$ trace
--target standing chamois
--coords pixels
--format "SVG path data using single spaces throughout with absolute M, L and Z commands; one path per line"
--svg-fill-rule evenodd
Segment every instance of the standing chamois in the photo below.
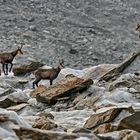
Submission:
M 35 88 L 35 84 L 38 88 L 38 83 L 42 80 L 40 79 L 45 79 L 50 81 L 50 85 L 54 84 L 53 83 L 53 80 L 57 78 L 58 75 L 62 68 L 63 70 L 64 66 L 64 62 L 62 62 L 64 61 L 60 62 L 57 68 L 45 69 L 39 69 L 34 72 L 36 80 L 35 78 L 35 81 L 33 83 L 33 88 Z
M 137 24 L 137 26 L 135 30 L 138 32 L 140 32 L 140 24 Z M 140 34 L 139 37 L 140 39 Z
M 8 64 L 11 64 L 9 71 L 10 72 L 11 72 L 13 65 L 12 61 L 13 61 L 14 58 L 18 53 L 23 54 L 22 49 L 21 51 L 22 47 L 23 46 L 19 47 L 14 51 L 10 52 L 0 53 L 0 63 L 2 64 L 2 68 L 5 75 L 8 75 Z M 6 67 L 6 72 L 5 70 Z

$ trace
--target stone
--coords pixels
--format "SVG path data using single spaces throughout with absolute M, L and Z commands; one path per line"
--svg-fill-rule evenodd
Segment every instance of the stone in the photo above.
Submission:
M 27 102 L 29 97 L 25 94 L 19 91 L 20 92 L 15 92 L 11 94 L 6 96 L 0 97 L 0 107 L 3 108 L 7 108 L 8 107 L 17 105 L 21 103 L 26 103 Z
M 118 126 L 118 130 L 126 129 L 130 129 L 136 131 L 140 133 L 140 111 L 138 111 L 136 112 L 131 115 L 126 117 L 121 120 Z
M 9 121 L 14 122 L 12 123 L 19 125 L 17 126 L 27 127 L 25 128 L 30 128 L 31 127 L 23 118 L 19 116 L 16 112 L 4 109 L 1 109 L 0 107 L 0 111 L 1 121 L 4 122 Z
M 136 90 L 138 93 L 140 90 L 140 84 L 139 83 L 140 77 L 136 76 L 133 74 L 127 73 L 129 74 L 123 74 L 114 81 L 109 84 L 108 86 L 108 90 L 111 91 L 117 88 L 127 87 L 128 88 L 132 88 Z
M 83 76 L 86 78 L 92 78 L 94 80 L 108 71 L 116 67 L 118 65 L 116 64 L 102 64 L 95 66 L 83 69 L 84 72 L 85 70 L 86 74 Z
M 104 140 L 139 140 L 140 138 L 140 133 L 137 132 L 129 129 L 124 129 L 126 130 L 116 131 L 110 132 L 108 133 L 98 134 L 99 137 Z
M 74 93 L 87 89 L 92 83 L 93 85 L 93 83 L 92 79 L 85 79 L 79 78 L 73 75 L 69 75 L 67 76 L 62 80 L 52 86 L 48 87 L 45 91 L 41 92 L 36 96 L 37 100 L 37 101 L 45 103 L 47 103 L 51 104 L 57 101 L 57 99 L 65 96 L 69 96 L 74 94 Z M 32 95 L 34 92 L 33 90 Z
M 77 134 L 69 134 L 65 132 L 50 131 L 37 129 L 35 128 L 25 128 L 21 127 L 23 128 L 19 127 L 21 128 L 15 128 L 14 130 L 19 138 L 21 138 L 21 140 L 24 140 L 28 138 L 28 139 L 39 140 L 78 140 L 78 138 L 81 139 L 79 138 L 83 139 L 82 138 L 90 140 L 92 139 L 95 140 L 100 140 L 100 138 L 94 134 L 81 134 L 83 133 Z
M 33 97 L 35 97 L 39 94 L 43 92 L 48 88 L 43 85 L 39 85 L 37 88 L 30 92 L 30 96 Z
M 2 89 L 4 88 L 1 89 L 0 87 L 1 94 L 0 92 L 0 97 L 8 95 L 14 92 L 15 90 L 12 88 Z
M 33 72 L 34 71 L 45 64 L 42 64 L 44 63 L 32 61 L 28 64 L 26 64 L 18 66 L 13 68 L 13 70 L 12 70 L 15 76 L 24 75 L 27 73 Z
M 29 25 L 29 29 L 32 31 L 37 31 L 37 27 L 35 25 L 31 25 L 30 27 Z
M 41 129 L 50 130 L 57 127 L 57 125 L 52 121 L 48 118 L 44 116 L 41 117 L 36 119 L 34 125 L 33 123 L 33 128 L 37 128 Z
M 118 108 L 114 108 L 109 110 L 108 111 L 97 114 L 94 114 L 91 116 L 90 117 L 86 122 L 84 125 L 84 128 L 91 129 L 96 127 L 102 124 L 111 122 L 112 121 L 116 118 L 121 111 L 123 109 Z
M 88 129 L 84 128 L 77 128 L 73 130 L 72 133 L 90 133 L 92 132 Z
M 28 105 L 28 104 L 23 103 L 18 105 L 12 106 L 7 108 L 7 110 L 15 111 L 16 112 L 22 109 Z
M 95 127 L 94 133 L 99 134 L 110 132 L 115 131 L 115 128 L 117 131 L 117 127 L 114 126 L 110 123 L 105 123 L 101 125 L 96 128 Z
M 41 116 L 45 116 L 45 117 L 50 119 L 54 119 L 54 116 L 46 110 L 45 110 L 41 112 L 40 111 L 39 116 L 43 117 Z

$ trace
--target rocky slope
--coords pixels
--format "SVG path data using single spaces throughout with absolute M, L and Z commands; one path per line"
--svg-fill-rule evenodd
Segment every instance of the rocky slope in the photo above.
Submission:
M 140 58 L 138 33 L 134 32 L 139 16 L 140 2 L 137 0 L 133 1 L 127 0 L 76 0 L 12 0 L 0 0 L 0 52 L 13 50 L 22 43 L 24 44 L 23 50 L 24 55 L 17 57 L 14 61 L 13 72 L 6 76 L 2 73 L 0 77 L 0 140 L 25 140 L 29 139 L 34 140 L 104 140 L 140 140 L 140 76 Z M 34 70 L 45 64 L 44 68 L 51 66 L 56 66 L 61 58 L 64 59 L 66 67 L 62 70 L 52 86 L 50 86 L 48 81 L 42 80 L 38 88 L 32 90 L 32 84 L 34 80 Z
M 120 64 L 103 64 L 80 70 L 70 69 L 72 68 L 66 68 L 62 70 L 52 86 L 49 86 L 49 82 L 47 80 L 43 80 L 39 83 L 40 85 L 36 89 L 32 89 L 32 84 L 34 80 L 33 74 L 28 71 L 31 63 L 26 67 L 21 66 L 20 71 L 23 67 L 24 73 L 27 67 L 27 75 L 15 76 L 11 72 L 7 77 L 2 74 L 0 83 L 0 136 L 1 140 L 25 140 L 29 139 L 34 140 L 42 140 L 46 139 L 51 140 L 105 140 L 103 139 L 112 140 L 125 140 L 129 139 L 136 140 L 140 138 L 140 119 L 139 121 L 140 113 L 140 72 L 138 71 L 126 73 L 125 71 L 132 69 L 133 65 L 139 58 L 140 51 L 130 56 Z
M 54 65 L 58 63 L 59 59 L 63 58 L 65 61 L 67 66 L 74 68 L 82 68 L 99 64 L 106 63 L 118 63 L 122 61 L 128 54 L 135 50 L 139 49 L 139 42 L 138 33 L 135 32 L 135 28 L 139 20 L 140 14 L 140 4 L 139 0 L 132 1 L 128 0 L 120 0 L 122 1 L 114 0 L 93 0 L 95 1 L 87 0 L 48 0 L 9 0 L 0 0 L 0 32 L 1 30 L 0 39 L 0 51 L 9 51 L 13 49 L 21 43 L 21 42 L 25 44 L 24 49 L 24 55 L 16 61 L 23 62 L 33 59 L 44 61 L 43 62 L 48 65 Z

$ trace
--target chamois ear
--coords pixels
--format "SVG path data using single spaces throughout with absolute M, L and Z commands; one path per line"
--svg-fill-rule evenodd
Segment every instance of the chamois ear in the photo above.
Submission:
M 21 48 L 20 46 L 19 49 L 22 49 L 24 44 L 25 43 L 19 43 L 21 44 Z
M 137 25 L 136 30 L 137 32 L 140 26 L 140 24 L 138 22 Z
M 61 63 L 59 64 L 64 64 L 64 60 L 62 59 L 58 61 Z

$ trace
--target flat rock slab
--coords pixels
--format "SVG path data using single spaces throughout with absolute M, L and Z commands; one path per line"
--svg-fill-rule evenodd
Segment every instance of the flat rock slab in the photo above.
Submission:
M 29 105 L 25 103 L 21 103 L 21 104 L 13 106 L 7 108 L 7 110 L 15 111 L 16 112 L 22 109 L 27 106 Z
M 110 132 L 118 130 L 121 130 L 126 127 L 127 130 L 126 124 L 127 122 L 128 126 L 129 126 L 128 129 L 130 129 L 133 127 L 130 127 L 130 124 L 132 121 L 128 124 L 128 120 L 131 120 L 133 118 L 126 120 L 128 119 L 125 118 L 128 118 L 128 114 L 130 116 L 135 112 L 131 106 L 130 107 L 114 108 L 108 110 L 104 112 L 100 112 L 92 115 L 90 117 L 86 122 L 84 125 L 84 128 L 92 130 L 94 130 L 94 133 L 100 133 L 98 134 Z M 135 126 L 137 125 L 135 124 L 139 125 L 139 121 L 138 121 L 137 122 L 135 118 L 135 123 L 134 122 L 132 123 L 136 125 Z M 136 117 L 137 117 L 138 120 L 138 112 L 134 117 L 132 118 Z M 114 121 L 114 119 L 116 124 L 114 125 L 111 123 Z M 120 123 L 120 126 L 119 128 L 118 125 L 118 124 Z M 118 120 L 121 120 L 122 123 L 121 124 L 120 121 Z M 137 126 L 138 129 L 137 130 L 140 128 Z M 131 125 L 132 126 L 134 127 L 134 125 Z M 123 113 L 123 115 L 120 114 Z
M 97 114 L 93 114 L 86 122 L 84 126 L 84 128 L 89 129 L 95 128 L 96 127 L 102 124 L 110 122 L 114 120 L 122 110 L 121 108 L 115 108 L 111 109 L 105 112 Z
M 37 100 L 37 101 L 41 102 L 52 103 L 56 102 L 57 99 L 65 96 L 69 96 L 73 93 L 86 89 L 92 84 L 93 84 L 93 80 L 91 79 L 85 79 L 79 78 L 73 75 L 69 75 L 67 76 L 62 80 L 60 82 L 55 84 L 56 85 L 51 86 L 42 92 L 37 94 L 36 96 Z M 36 90 L 35 91 L 36 93 Z M 32 93 L 33 95 L 33 92 Z

